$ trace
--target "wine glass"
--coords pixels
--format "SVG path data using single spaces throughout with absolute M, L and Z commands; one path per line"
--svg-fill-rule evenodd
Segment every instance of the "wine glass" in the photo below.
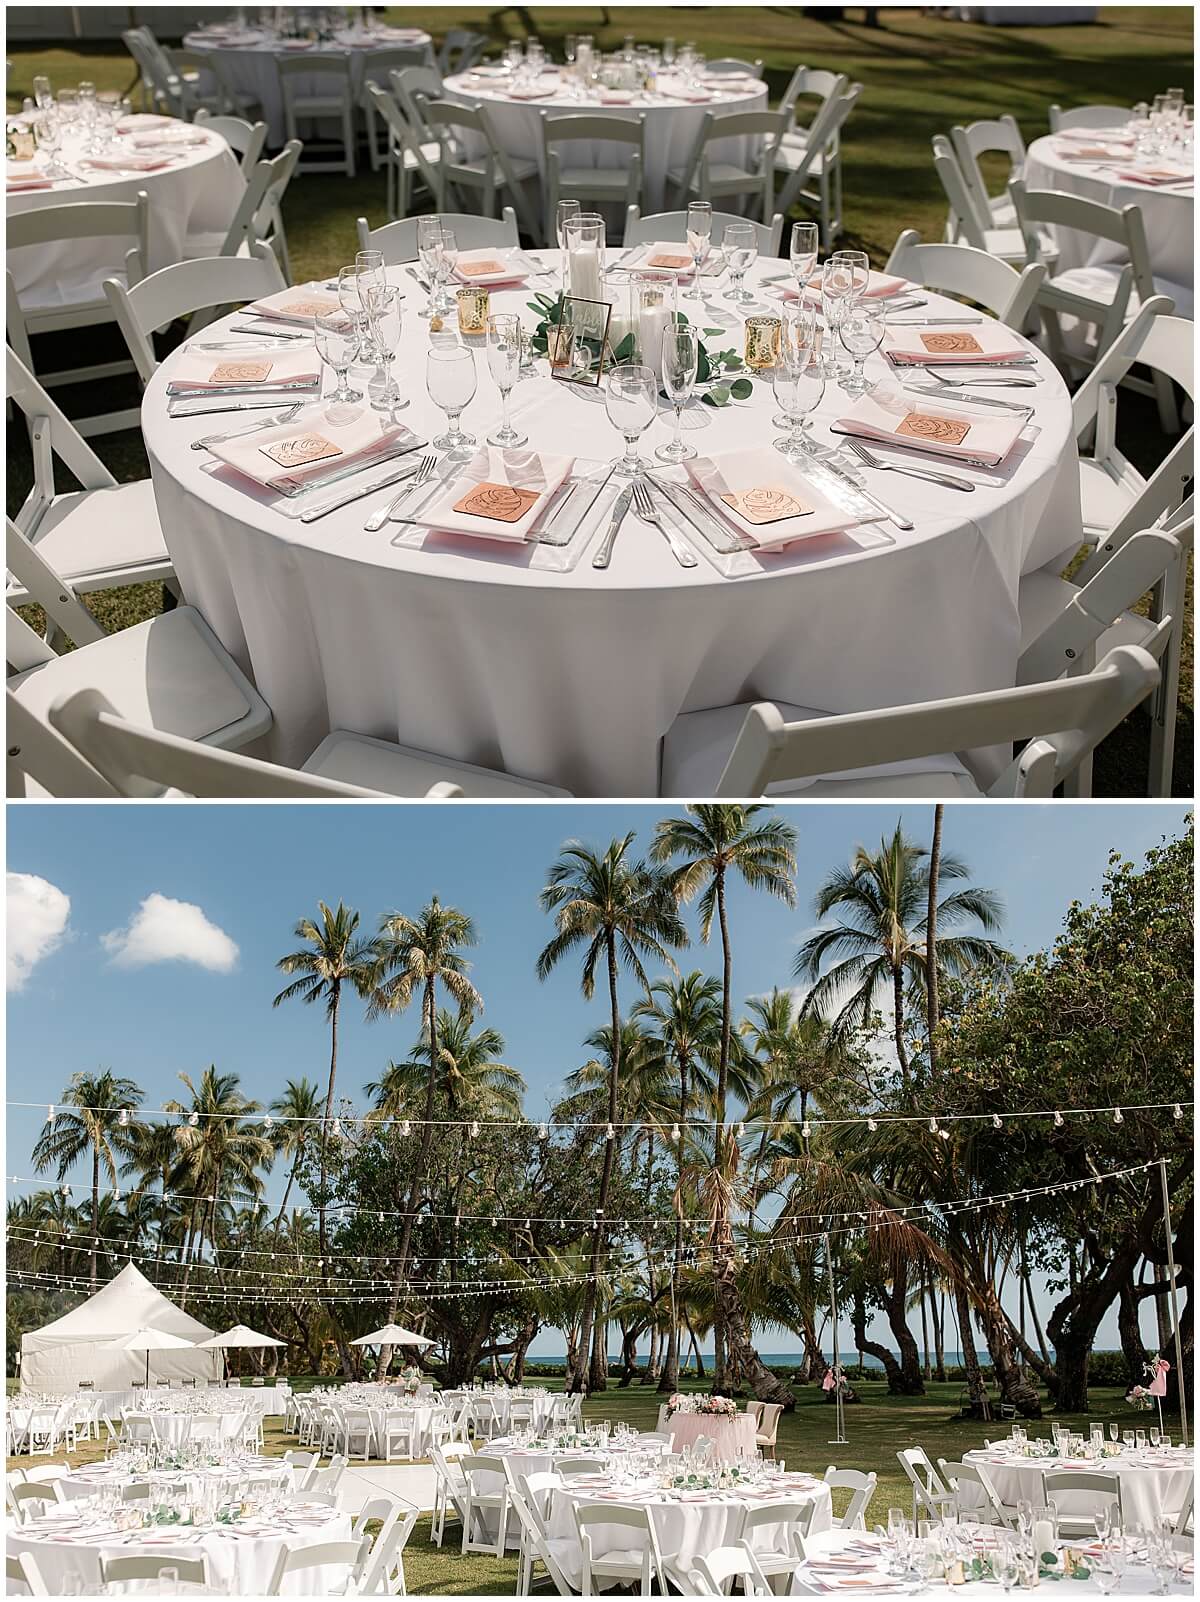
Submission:
M 417 241 L 418 256 L 429 284 L 429 301 L 419 314 L 423 319 L 435 316 L 438 285 L 438 266 L 441 252 L 442 232 L 440 219 L 436 216 L 422 216 L 418 218 Z
M 356 266 L 343 266 L 338 271 L 337 293 L 342 312 L 354 322 L 358 343 L 354 358 L 357 363 L 370 360 L 373 355 L 368 326 L 368 310 L 364 300 L 366 285 L 360 278 Z
M 886 328 L 885 309 L 880 301 L 864 299 L 858 302 L 850 301 L 844 304 L 838 330 L 841 342 L 854 359 L 853 371 L 842 381 L 841 387 L 848 395 L 861 395 L 871 387 L 865 378 L 863 369 L 866 358 L 880 347 Z
M 437 277 L 438 285 L 437 308 L 438 314 L 442 315 L 454 309 L 454 303 L 448 287 L 450 281 L 453 276 L 458 257 L 458 248 L 454 233 L 444 227 L 441 231 L 441 240 L 437 266 Z
M 833 252 L 830 260 L 834 265 L 848 280 L 847 297 L 856 301 L 862 298 L 869 284 L 869 258 L 865 252 L 847 249 Z
M 819 231 L 817 223 L 797 222 L 792 227 L 789 249 L 789 259 L 799 294 L 803 299 L 815 270 L 819 249 Z
M 686 236 L 693 263 L 693 285 L 686 298 L 696 300 L 702 299 L 700 280 L 702 264 L 707 257 L 711 245 L 712 213 L 711 203 L 703 201 L 689 202 L 686 223 Z
M 724 297 L 737 304 L 754 304 L 755 296 L 743 288 L 743 280 L 746 273 L 753 265 L 758 255 L 758 241 L 757 226 L 753 223 L 740 223 L 727 224 L 723 237 L 723 248 L 733 281 L 733 287 Z
M 1151 1447 L 1157 1449 L 1160 1443 L 1161 1438 L 1159 1429 L 1156 1427 L 1151 1427 L 1148 1433 Z
M 556 237 L 561 256 L 562 281 L 565 286 L 567 282 L 567 270 L 565 226 L 569 219 L 582 215 L 581 203 L 577 200 L 558 200 L 556 208 L 555 227 Z
M 673 407 L 675 416 L 674 439 L 669 443 L 658 447 L 655 452 L 657 459 L 674 463 L 696 456 L 696 450 L 681 439 L 681 419 L 682 409 L 693 393 L 696 380 L 698 360 L 698 339 L 694 327 L 678 324 L 664 334 L 662 349 L 662 369 L 663 387 Z
M 373 344 L 373 356 L 376 366 L 376 374 L 368 387 L 372 408 L 392 414 L 410 405 L 409 399 L 403 396 L 390 370 L 397 355 L 402 331 L 403 297 L 398 289 L 386 285 L 383 289 L 369 289 Z
M 829 449 L 818 445 L 811 435 L 809 415 L 822 400 L 826 382 L 820 358 L 821 331 L 816 324 L 815 311 L 810 308 L 786 317 L 781 332 L 780 352 L 772 377 L 775 397 L 781 408 L 789 432 L 773 441 L 774 447 L 791 460 L 827 454 Z
M 840 370 L 837 355 L 840 321 L 845 305 L 853 286 L 853 279 L 846 269 L 831 258 L 823 267 L 821 279 L 821 307 L 825 323 L 824 364 L 825 377 L 837 379 Z
M 527 436 L 512 427 L 509 418 L 509 397 L 518 377 L 521 355 L 521 327 L 519 315 L 512 313 L 490 315 L 487 324 L 487 357 L 489 370 L 500 392 L 502 405 L 502 425 L 488 436 L 488 443 L 504 447 L 515 447 L 527 443 Z
M 611 369 L 606 390 L 606 410 L 610 421 L 625 438 L 625 454 L 615 463 L 614 470 L 619 476 L 640 477 L 645 465 L 638 454 L 637 441 L 653 421 L 657 411 L 657 380 L 650 368 L 635 364 L 623 364 Z
M 344 311 L 338 311 L 314 317 L 314 340 L 319 358 L 333 369 L 336 377 L 336 387 L 329 399 L 333 404 L 349 404 L 362 400 L 362 392 L 353 390 L 348 384 L 347 375 L 359 349 L 359 334 L 355 319 Z
M 34 102 L 38 110 L 45 111 L 52 107 L 54 103 L 54 98 L 50 78 L 43 75 L 38 75 L 34 77 L 32 86 Z
M 469 447 L 476 445 L 474 437 L 462 432 L 459 421 L 461 414 L 476 394 L 476 372 L 473 354 L 468 348 L 457 346 L 430 348 L 427 357 L 427 390 L 430 397 L 447 415 L 447 432 L 431 441 L 434 446 L 448 453 L 446 461 L 462 462 L 470 459 Z
M 1114 1422 L 1110 1422 L 1108 1426 L 1109 1434 L 1110 1438 L 1113 1443 L 1117 1443 L 1119 1436 L 1119 1428 L 1118 1424 Z

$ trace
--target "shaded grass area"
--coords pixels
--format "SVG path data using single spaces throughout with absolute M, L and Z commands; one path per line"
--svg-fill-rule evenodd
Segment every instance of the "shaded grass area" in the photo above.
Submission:
M 930 1384 L 926 1397 L 898 1398 L 888 1396 L 883 1380 L 854 1382 L 862 1401 L 846 1408 L 847 1446 L 831 1446 L 835 1411 L 815 1385 L 798 1388 L 796 1411 L 780 1418 L 777 1455 L 791 1466 L 820 1476 L 828 1465 L 877 1472 L 879 1482 L 868 1521 L 885 1523 L 888 1506 L 911 1509 L 911 1493 L 895 1456 L 899 1449 L 920 1443 L 933 1459 L 955 1460 L 990 1437 L 1007 1433 L 1007 1427 L 957 1419 L 963 1389 L 958 1383 Z M 456 1523 L 447 1524 L 446 1544 L 439 1550 L 430 1540 L 431 1520 L 427 1515 L 419 1519 L 404 1554 L 409 1594 L 450 1595 L 514 1595 L 516 1588 L 516 1556 L 501 1559 L 476 1554 L 463 1557 L 458 1548 L 461 1531 Z M 614 1388 L 585 1402 L 585 1418 L 627 1423 L 641 1430 L 654 1429 L 660 1399 L 652 1386 L 634 1385 L 625 1390 Z M 1118 1389 L 1093 1388 L 1091 1421 L 1112 1419 L 1127 1426 L 1133 1416 Z M 277 1456 L 297 1444 L 294 1436 L 285 1435 L 279 1419 L 267 1420 L 264 1433 L 266 1454 Z M 104 1456 L 93 1442 L 69 1457 L 74 1467 Z M 1053 1414 L 1056 1421 L 1086 1431 L 1089 1419 L 1079 1415 Z M 851 1493 L 839 1490 L 834 1497 L 835 1514 L 841 1512 Z M 28 1466 L 28 1458 L 8 1460 L 8 1467 Z M 697 1382 L 684 1382 L 683 1390 L 703 1390 Z M 550 1389 L 561 1390 L 561 1383 L 534 1381 Z M 1049 1435 L 1049 1423 L 1044 1421 L 1039 1432 Z
M 780 96 L 796 63 L 845 72 L 865 85 L 844 142 L 846 232 L 842 244 L 866 249 L 880 266 L 901 229 L 914 226 L 926 240 L 940 238 L 946 205 L 932 168 L 929 140 L 957 123 L 1013 112 L 1029 142 L 1047 130 L 1050 103 L 1133 102 L 1191 78 L 1193 17 L 1191 7 L 1103 7 L 1096 25 L 1047 28 L 994 28 L 942 19 L 909 8 L 880 8 L 881 28 L 866 27 L 859 7 L 843 18 L 826 8 L 813 16 L 796 7 L 503 7 L 465 6 L 390 8 L 391 19 L 427 28 L 439 42 L 449 26 L 474 29 L 490 38 L 489 54 L 532 31 L 559 57 L 565 33 L 590 32 L 602 48 L 613 48 L 631 31 L 640 39 L 690 39 L 709 56 L 761 57 L 773 98 Z M 358 215 L 377 225 L 386 220 L 383 175 L 360 170 L 357 178 L 307 173 L 290 188 L 284 214 L 297 279 L 329 275 L 350 256 Z M 119 42 L 47 46 L 11 43 L 8 104 L 16 107 L 42 71 L 59 84 L 90 78 L 100 88 L 128 90 L 136 79 L 132 63 Z M 1146 793 L 1149 717 L 1139 710 L 1096 753 L 1095 794 L 1130 797 Z M 1119 433 L 1121 448 L 1145 472 L 1167 452 L 1152 401 L 1121 394 Z M 106 629 L 128 626 L 161 608 L 159 586 L 137 586 L 88 598 Z M 1192 794 L 1193 697 L 1191 631 L 1185 645 L 1173 790 L 1176 795 Z M 122 351 L 116 330 L 48 337 L 36 355 L 48 369 L 79 361 L 86 343 L 89 361 Z M 72 416 L 137 404 L 133 377 L 54 393 Z M 97 452 L 121 481 L 141 477 L 148 471 L 140 436 L 130 431 L 94 441 Z M 9 426 L 8 506 L 13 511 L 30 483 L 30 458 L 23 428 Z M 180 11 L 188 25 L 198 12 Z

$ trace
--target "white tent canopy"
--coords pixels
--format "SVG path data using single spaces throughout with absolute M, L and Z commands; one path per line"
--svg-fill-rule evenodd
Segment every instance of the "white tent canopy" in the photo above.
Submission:
M 431 1340 L 393 1323 L 389 1323 L 376 1331 L 354 1340 L 349 1344 L 369 1346 L 381 1345 L 426 1347 L 435 1344 Z
M 92 1379 L 97 1390 L 124 1390 L 145 1379 L 144 1349 L 120 1349 L 114 1344 L 141 1331 L 159 1331 L 175 1336 L 188 1345 L 159 1352 L 154 1361 L 154 1375 L 160 1379 L 220 1379 L 222 1366 L 219 1353 L 199 1346 L 215 1333 L 169 1300 L 131 1263 L 83 1304 L 47 1326 L 22 1336 L 21 1388 L 54 1395 L 76 1391 L 79 1379 Z
M 148 1386 L 150 1379 L 150 1352 L 191 1348 L 196 1344 L 162 1329 L 141 1328 L 130 1334 L 120 1336 L 105 1345 L 111 1350 L 141 1352 L 145 1353 L 145 1381 Z
M 214 1335 L 206 1341 L 199 1343 L 203 1348 L 252 1348 L 285 1346 L 285 1342 L 255 1331 L 243 1325 L 238 1325 L 223 1333 Z

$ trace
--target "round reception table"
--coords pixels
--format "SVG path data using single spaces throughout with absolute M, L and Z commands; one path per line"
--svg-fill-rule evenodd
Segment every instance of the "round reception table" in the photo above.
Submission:
M 976 485 L 970 494 L 894 473 L 869 475 L 869 488 L 915 524 L 908 532 L 881 518 L 774 550 L 722 555 L 664 506 L 696 565 L 681 566 L 660 531 L 626 515 L 606 570 L 592 562 L 622 486 L 615 478 L 601 488 L 567 547 L 466 537 L 394 521 L 371 533 L 363 523 L 390 498 L 385 490 L 306 524 L 298 510 L 189 444 L 245 418 L 168 417 L 166 389 L 182 358 L 172 353 L 147 386 L 142 416 L 162 526 L 184 593 L 255 682 L 275 715 L 271 740 L 275 759 L 298 766 L 334 727 L 381 737 L 596 797 L 658 794 L 659 742 L 677 715 L 763 697 L 841 713 L 1010 686 L 1019 653 L 1018 585 L 1021 575 L 1066 557 L 1081 539 L 1077 458 L 1069 397 L 1053 364 L 1029 346 L 1034 388 L 1000 393 L 1029 399 L 1035 413 L 999 468 L 954 467 Z M 606 415 L 605 390 L 552 380 L 544 360 L 512 393 L 512 417 L 535 449 L 606 463 L 620 454 L 622 441 Z M 750 398 L 718 409 L 697 401 L 684 412 L 684 436 L 703 456 L 766 444 L 778 435 L 771 383 L 756 379 Z M 401 266 L 389 274 L 407 293 L 397 373 L 411 406 L 396 415 L 425 442 L 445 426 L 425 389 L 430 324 L 416 315 L 425 298 Z M 711 348 L 743 347 L 743 313 L 706 280 L 703 307 L 679 303 L 701 325 L 721 329 Z M 480 440 L 498 424 L 499 398 L 476 340 L 477 396 L 464 412 L 464 426 Z M 780 312 L 780 261 L 756 265 L 754 312 Z M 814 415 L 817 440 L 840 445 L 830 429 L 851 403 L 831 381 Z M 492 292 L 492 309 L 519 312 L 531 328 L 530 287 Z M 670 419 L 662 410 L 640 442 L 644 458 L 670 437 Z M 962 309 L 931 294 L 921 314 L 941 318 Z M 879 354 L 867 362 L 868 377 L 885 378 L 887 363 Z M 204 338 L 220 339 L 229 321 L 206 328 Z M 840 453 L 845 472 L 859 474 L 849 453 Z
M 1124 1524 L 1128 1531 L 1149 1530 L 1160 1515 L 1177 1517 L 1194 1483 L 1194 1458 L 1192 1450 L 1183 1447 L 1134 1449 L 1125 1446 L 1117 1457 L 1094 1460 L 1019 1456 L 998 1443 L 987 1449 L 964 1453 L 963 1462 L 983 1468 L 1006 1507 L 1025 1499 L 1042 1506 L 1043 1475 L 1060 1469 L 1101 1474 L 1119 1481 Z M 1086 1492 L 1062 1492 L 1054 1496 L 1061 1512 L 1068 1515 L 1087 1514 L 1094 1510 L 1095 1497 Z M 965 1485 L 959 1490 L 964 1502 L 976 1488 Z

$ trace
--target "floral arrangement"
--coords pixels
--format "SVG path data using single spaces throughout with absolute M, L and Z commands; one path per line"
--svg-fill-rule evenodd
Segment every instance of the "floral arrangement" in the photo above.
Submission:
M 1146 1386 L 1135 1384 L 1126 1395 L 1125 1401 L 1137 1410 L 1150 1411 L 1166 1393 L 1166 1377 L 1171 1365 L 1162 1357 L 1155 1357 L 1144 1365 L 1144 1376 L 1150 1383 Z
M 737 1464 L 726 1464 L 714 1469 L 685 1471 L 669 1471 L 663 1476 L 662 1485 L 664 1489 L 683 1490 L 729 1489 L 750 1483 L 750 1475 Z
M 719 1396 L 691 1396 L 675 1393 L 668 1398 L 667 1407 L 668 1416 L 679 1414 L 692 1414 L 725 1418 L 735 1417 L 738 1411 L 737 1404 L 733 1399 Z

